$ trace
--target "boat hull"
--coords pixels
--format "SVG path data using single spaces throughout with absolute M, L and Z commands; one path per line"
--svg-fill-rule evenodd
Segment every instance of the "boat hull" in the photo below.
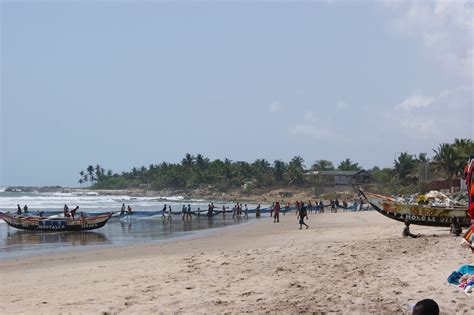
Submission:
M 97 229 L 103 227 L 111 217 L 112 213 L 91 217 L 74 219 L 70 218 L 59 218 L 51 219 L 38 217 L 24 216 L 14 216 L 10 214 L 0 213 L 0 218 L 4 220 L 9 226 L 23 230 L 50 231 L 54 232 L 63 231 L 85 231 Z
M 461 227 L 470 227 L 470 219 L 465 208 L 449 208 L 414 205 L 403 204 L 395 201 L 389 197 L 379 195 L 361 191 L 360 192 L 376 211 L 389 218 L 402 222 L 409 220 L 411 224 L 429 226 L 446 227 L 450 227 L 453 218 L 457 218 L 457 219 Z

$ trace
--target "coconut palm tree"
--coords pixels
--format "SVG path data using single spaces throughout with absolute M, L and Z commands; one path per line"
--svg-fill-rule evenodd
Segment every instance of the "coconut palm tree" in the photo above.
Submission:
M 286 165 L 283 161 L 279 160 L 275 160 L 274 162 L 273 173 L 274 182 L 278 184 L 279 183 L 281 183 L 284 179 L 285 172 L 286 170 Z
M 417 164 L 416 160 L 414 156 L 407 153 L 408 152 L 402 152 L 399 156 L 394 162 L 394 172 L 402 184 L 407 184 L 413 181 L 412 175 L 416 169 Z
M 195 161 L 195 157 L 189 153 L 186 153 L 186 154 L 182 161 L 181 160 L 181 165 L 182 165 L 189 170 L 190 169 L 194 166 Z
M 457 172 L 459 168 L 459 152 L 455 148 L 455 146 L 447 143 L 443 143 L 439 145 L 437 150 L 433 149 L 435 155 L 433 158 L 433 163 L 435 170 L 439 172 L 443 172 L 452 185 L 452 180 L 454 176 Z
M 305 183 L 304 170 L 304 159 L 300 156 L 294 156 L 288 165 L 288 169 L 289 185 L 294 184 L 303 184 Z
M 318 160 L 311 166 L 311 170 L 316 171 L 326 171 L 333 170 L 335 169 L 333 164 L 331 161 L 327 160 Z
M 343 162 L 342 160 L 338 166 L 338 170 L 345 171 L 356 171 L 361 170 L 361 167 L 357 164 L 359 163 L 354 163 L 348 158 L 346 158 Z
M 94 171 L 95 171 L 93 166 L 91 165 L 89 165 L 86 170 L 89 176 L 90 186 L 91 184 L 91 187 L 95 180 L 94 173 Z

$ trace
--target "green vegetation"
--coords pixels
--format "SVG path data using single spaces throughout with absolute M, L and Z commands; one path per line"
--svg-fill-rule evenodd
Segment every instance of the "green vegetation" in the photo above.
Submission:
M 306 170 L 303 158 L 295 155 L 288 163 L 277 159 L 272 163 L 264 159 L 258 159 L 251 163 L 240 161 L 235 162 L 228 159 L 222 160 L 218 159 L 212 161 L 200 154 L 194 155 L 187 153 L 180 163 L 169 163 L 153 164 L 148 167 L 143 166 L 121 174 L 114 173 L 110 170 L 106 172 L 100 165 L 94 166 L 90 165 L 83 171 L 79 172 L 80 177 L 78 182 L 81 186 L 87 184 L 94 189 L 121 189 L 132 188 L 157 189 L 192 189 L 211 186 L 220 191 L 226 191 L 233 188 L 242 188 L 244 192 L 250 192 L 255 188 L 273 188 L 289 186 L 302 187 L 308 184 L 305 175 Z M 413 192 L 418 190 L 420 181 L 429 178 L 440 178 L 450 180 L 460 176 L 470 153 L 474 151 L 474 142 L 469 139 L 455 139 L 454 143 L 450 144 L 444 143 L 433 149 L 434 155 L 432 159 L 428 158 L 426 153 L 421 153 L 417 156 L 405 152 L 401 153 L 394 162 L 393 168 L 387 168 L 381 169 L 376 166 L 369 170 L 375 183 L 380 191 L 401 192 Z M 331 161 L 325 160 L 318 160 L 310 167 L 311 171 L 327 171 L 336 169 Z M 355 171 L 363 169 L 357 164 L 348 158 L 338 164 L 337 170 L 344 171 Z M 426 173 L 434 176 L 420 176 Z

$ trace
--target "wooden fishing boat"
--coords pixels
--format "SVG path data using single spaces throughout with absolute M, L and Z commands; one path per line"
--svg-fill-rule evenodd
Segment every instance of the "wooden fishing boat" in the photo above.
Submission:
M 64 217 L 58 218 L 45 218 L 37 216 L 31 216 L 15 215 L 8 213 L 0 213 L 0 219 L 2 219 L 10 226 L 19 229 L 26 230 L 49 231 L 82 231 L 98 229 L 105 225 L 112 215 L 111 213 L 88 217 L 65 218 Z
M 390 197 L 363 191 L 361 188 L 359 190 L 361 194 L 376 211 L 389 218 L 403 222 L 408 219 L 411 224 L 429 226 L 450 227 L 453 218 L 457 218 L 458 222 L 462 227 L 466 227 L 470 226 L 470 218 L 467 213 L 466 207 L 437 207 L 426 205 L 415 205 L 400 203 Z

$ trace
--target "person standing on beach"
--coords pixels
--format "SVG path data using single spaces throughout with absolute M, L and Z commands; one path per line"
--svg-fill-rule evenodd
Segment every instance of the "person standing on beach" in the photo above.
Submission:
M 22 214 L 22 210 L 19 204 L 17 204 L 17 214 L 20 215 Z
M 299 229 L 302 229 L 302 226 L 305 225 L 307 230 L 310 227 L 304 222 L 304 218 L 308 219 L 307 212 L 306 208 L 303 202 L 302 201 L 299 211 L 298 212 L 297 211 L 298 215 L 300 227 Z
M 191 221 L 192 217 L 192 212 L 190 204 L 188 204 L 187 209 L 187 216 Z
M 162 218 L 164 219 L 165 218 L 165 214 L 167 209 L 167 206 L 166 203 L 162 209 Z
M 184 204 L 182 207 L 182 221 L 186 220 L 185 219 L 186 213 L 186 207 Z
M 261 214 L 260 208 L 261 208 L 260 204 L 258 204 L 255 210 L 256 212 L 256 218 L 260 218 Z
M 291 203 L 287 202 L 283 211 L 284 216 L 288 210 L 289 212 L 290 206 L 290 204 Z
M 320 200 L 319 205 L 320 209 L 320 213 L 324 213 L 324 205 L 322 200 Z
M 209 204 L 208 205 L 208 211 L 207 215 L 208 217 L 212 217 L 213 215 L 214 206 L 212 202 Z
M 120 215 L 124 215 L 125 213 L 125 208 L 126 210 L 125 205 L 123 202 L 120 213 Z M 67 205 L 64 206 L 67 207 Z
M 24 213 L 27 213 L 28 211 L 28 207 L 25 203 L 23 210 Z
M 167 220 L 171 222 L 172 218 L 172 209 L 170 204 L 168 207 L 168 215 Z
M 132 209 L 130 205 L 128 205 L 127 209 L 127 213 L 130 214 L 132 214 Z
M 275 222 L 279 223 L 279 217 L 280 209 L 280 205 L 278 201 L 275 203 L 274 210 L 274 224 Z
M 248 220 L 248 207 L 246 203 L 245 205 L 244 214 L 244 218 L 247 218 Z
M 275 203 L 273 202 L 270 208 L 270 214 L 271 218 L 273 216 L 274 206 L 275 208 Z
M 313 209 L 311 200 L 309 200 L 308 203 L 309 213 L 313 214 L 311 213 L 313 213 Z

